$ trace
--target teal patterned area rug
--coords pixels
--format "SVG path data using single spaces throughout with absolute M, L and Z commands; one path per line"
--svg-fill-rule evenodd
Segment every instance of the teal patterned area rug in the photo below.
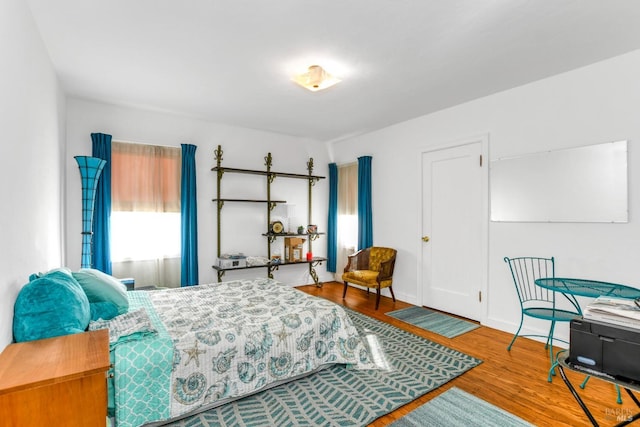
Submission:
M 483 427 L 532 427 L 533 425 L 503 410 L 456 387 L 453 387 L 390 425 L 389 427 L 457 427 L 461 426 L 470 427 L 474 426 Z
M 453 379 L 483 362 L 478 359 L 423 338 L 367 316 L 345 308 L 356 326 L 366 337 L 372 350 L 380 345 L 379 351 L 374 355 L 381 366 L 386 365 L 388 369 L 374 370 L 350 370 L 341 365 L 331 367 L 309 376 L 169 424 L 175 427 L 233 426 L 363 426 Z
M 407 308 L 385 313 L 387 315 L 443 336 L 449 338 L 455 337 L 479 327 L 477 324 L 438 312 L 421 307 L 415 306 Z

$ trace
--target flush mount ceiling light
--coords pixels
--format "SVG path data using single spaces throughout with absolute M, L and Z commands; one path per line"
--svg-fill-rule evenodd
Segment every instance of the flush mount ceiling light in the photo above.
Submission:
M 329 74 L 319 65 L 313 65 L 309 67 L 307 72 L 296 76 L 293 79 L 295 82 L 309 90 L 315 92 L 332 86 L 341 81 L 341 80 Z

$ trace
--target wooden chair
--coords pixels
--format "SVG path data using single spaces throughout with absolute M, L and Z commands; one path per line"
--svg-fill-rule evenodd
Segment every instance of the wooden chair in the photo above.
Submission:
M 375 288 L 377 292 L 376 303 L 375 309 L 378 310 L 380 299 L 380 289 L 389 287 L 394 303 L 395 299 L 392 287 L 392 279 L 397 251 L 391 248 L 373 246 L 359 251 L 353 254 L 348 256 L 348 262 L 344 270 L 342 277 L 344 284 L 343 299 L 346 297 L 347 288 L 349 283 L 366 287 L 368 293 L 370 288 Z

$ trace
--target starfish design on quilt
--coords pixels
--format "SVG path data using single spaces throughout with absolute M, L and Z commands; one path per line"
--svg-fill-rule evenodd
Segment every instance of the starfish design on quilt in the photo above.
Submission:
M 282 330 L 281 331 L 274 334 L 279 339 L 279 343 L 280 343 L 286 340 L 287 337 L 291 335 L 291 333 L 287 333 L 285 329 L 285 325 L 283 323 L 282 328 Z
M 188 357 L 185 363 L 185 366 L 189 364 L 191 360 L 195 360 L 196 366 L 199 367 L 199 355 L 207 352 L 204 350 L 199 350 L 198 347 L 198 341 L 196 341 L 194 347 L 187 349 L 183 349 L 184 352 L 188 354 Z

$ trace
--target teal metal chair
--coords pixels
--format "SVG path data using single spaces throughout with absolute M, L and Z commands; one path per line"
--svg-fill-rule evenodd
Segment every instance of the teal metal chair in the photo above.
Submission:
M 545 348 L 549 350 L 551 365 L 549 373 L 549 382 L 554 373 L 555 361 L 553 352 L 554 330 L 557 322 L 569 322 L 574 318 L 582 316 L 582 311 L 574 295 L 560 293 L 570 304 L 568 309 L 561 309 L 556 306 L 556 292 L 537 286 L 534 281 L 539 278 L 550 277 L 555 277 L 555 269 L 554 258 L 526 257 L 509 258 L 505 256 L 504 260 L 508 265 L 514 282 L 521 308 L 521 317 L 519 327 L 507 348 L 509 352 L 518 336 L 547 338 Z M 525 316 L 550 321 L 550 327 L 548 335 L 520 334 L 524 322 Z M 566 340 L 556 339 L 558 341 L 568 344 Z

